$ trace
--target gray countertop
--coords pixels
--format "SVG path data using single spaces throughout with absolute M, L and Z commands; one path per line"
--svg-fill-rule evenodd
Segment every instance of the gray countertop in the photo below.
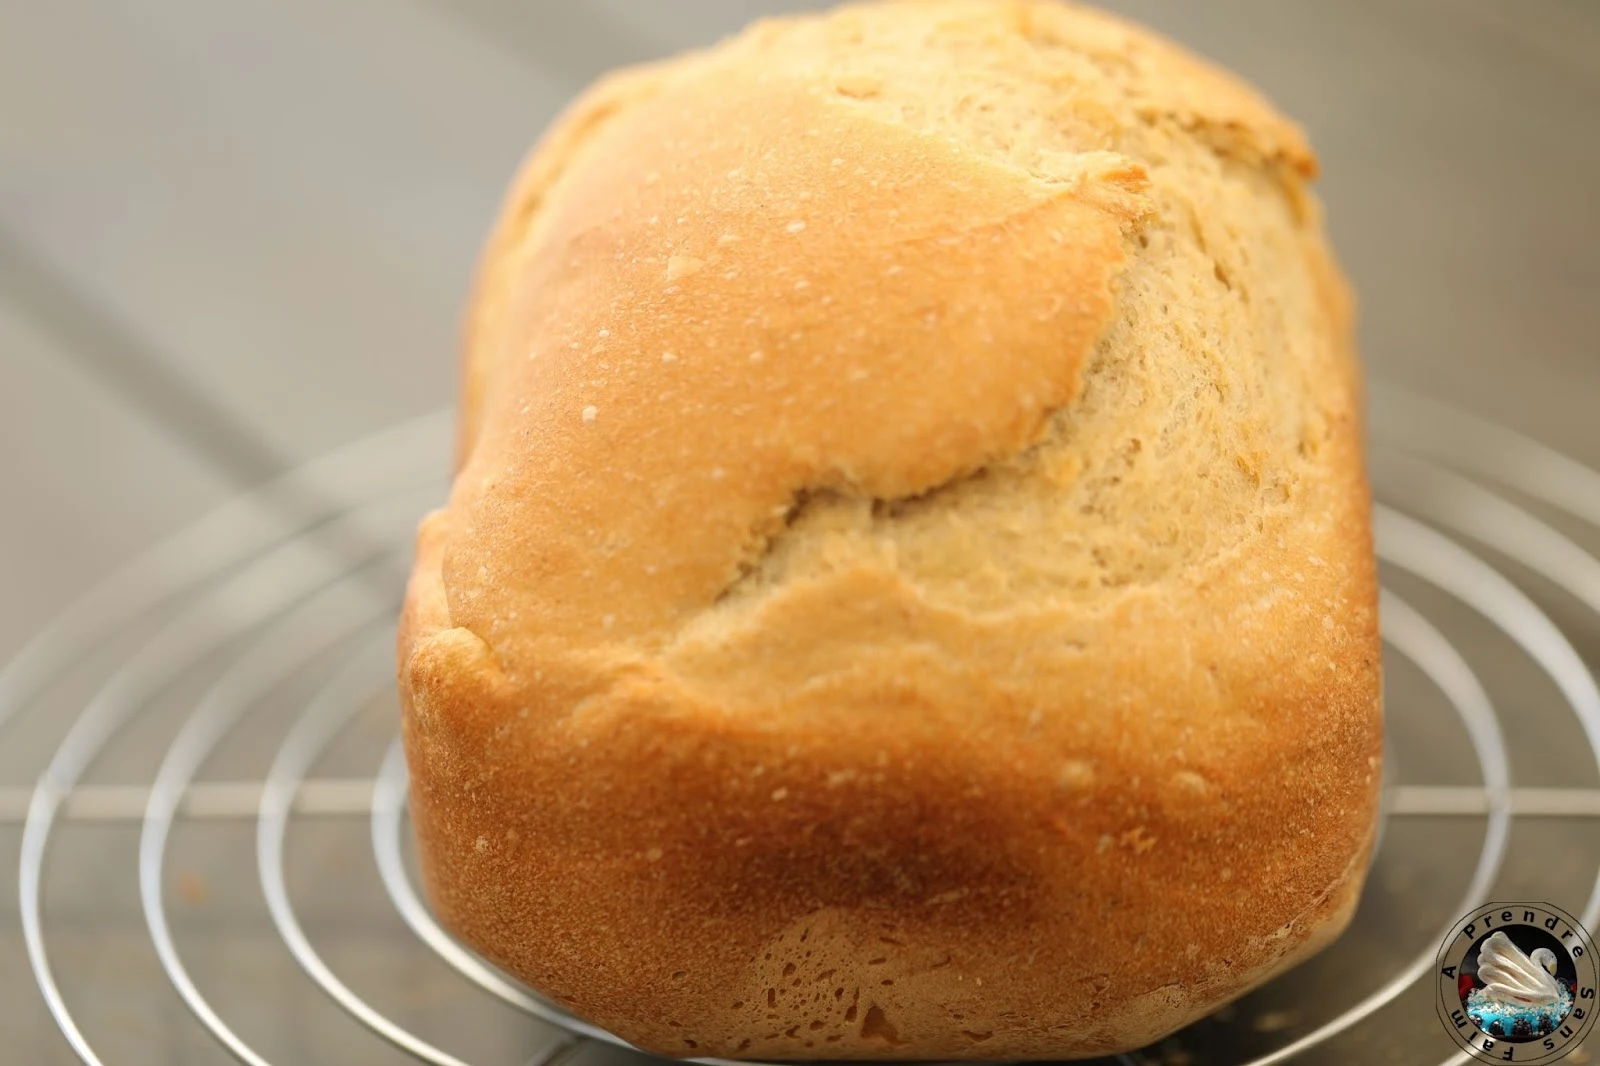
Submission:
M 0 0 L 0 604 L 0 664 L 74 600 L 159 541 L 236 496 L 314 458 L 452 403 L 457 319 L 475 252 L 516 162 L 563 103 L 604 68 L 710 41 L 759 13 L 800 5 L 734 0 L 153 0 Z M 1323 160 L 1322 191 L 1333 237 L 1360 296 L 1363 354 L 1374 377 L 1452 401 L 1600 468 L 1600 5 L 1590 0 L 1123 0 L 1112 4 L 1248 75 L 1308 128 Z M 220 818 L 180 827 L 167 866 L 171 904 L 197 983 L 274 1063 L 413 1061 L 351 1019 L 303 977 L 262 909 L 248 824 Z M 365 820 L 326 817 L 294 829 L 288 866 L 308 930 L 349 985 L 467 1062 L 516 1064 L 534 1056 L 553 1031 L 471 987 L 420 948 L 394 915 L 371 867 Z M 86 820 L 62 829 L 48 863 L 45 914 L 62 986 L 108 1064 L 229 1061 L 174 994 L 150 950 L 133 879 L 136 824 Z M 1317 972 L 1318 989 L 1359 980 L 1340 966 L 1394 965 L 1450 915 L 1483 836 L 1481 818 L 1394 823 L 1374 885 L 1408 902 L 1364 910 L 1350 949 Z M 0 805 L 0 1063 L 75 1063 L 34 986 L 15 913 L 19 820 Z M 0 798 L 23 796 L 99 679 L 138 641 L 143 622 L 84 651 L 54 695 L 0 728 Z M 1293 984 L 1252 1001 L 1228 1038 L 1209 1032 L 1150 1055 L 1150 1062 L 1227 1062 L 1283 1044 L 1358 996 L 1312 1002 Z M 1525 872 L 1538 866 L 1580 904 L 1600 849 L 1600 820 L 1521 819 L 1500 891 L 1554 891 Z M 1332 1052 L 1314 1050 L 1305 1061 L 1437 1062 L 1451 1052 L 1424 993 L 1411 990 Z M 1514 648 L 1400 575 L 1395 586 L 1429 609 L 1516 710 L 1557 701 L 1554 687 Z M 122 737 L 92 781 L 146 784 L 183 714 L 226 656 L 199 659 Z M 1399 663 L 1397 745 L 1412 737 L 1427 783 L 1472 785 L 1478 777 L 1449 770 L 1469 749 L 1441 702 Z M 291 677 L 252 740 L 223 744 L 209 777 L 258 780 L 306 696 Z M 330 780 L 371 778 L 390 731 L 392 709 L 377 695 L 315 773 Z M 411 464 L 412 510 L 443 491 L 443 423 L 424 423 L 387 446 Z M 1584 750 L 1581 733 L 1527 710 L 1535 745 L 1512 750 L 1518 784 L 1539 773 L 1541 744 Z M 362 494 L 366 456 L 352 471 L 264 504 L 292 525 L 296 507 Z M 1555 596 L 1547 608 L 1591 664 L 1600 658 L 1595 618 Z M 1594 760 L 1577 759 L 1555 785 L 1593 789 Z M 403 545 L 404 520 L 388 515 L 378 540 Z M 1562 526 L 1593 551 L 1591 530 Z

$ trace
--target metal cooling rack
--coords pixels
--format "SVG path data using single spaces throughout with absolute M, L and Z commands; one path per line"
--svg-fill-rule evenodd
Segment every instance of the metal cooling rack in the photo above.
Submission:
M 439 414 L 361 442 L 229 505 L 137 560 L 46 627 L 0 675 L 0 752 L 35 782 L 0 790 L 0 842 L 15 838 L 20 942 L 50 1017 L 83 1063 L 239 1061 L 244 1063 L 413 1061 L 462 1066 L 493 1030 L 495 1062 L 547 1064 L 556 1056 L 637 1054 L 504 976 L 439 928 L 415 889 L 405 825 L 406 771 L 394 733 L 391 626 L 416 518 L 445 488 L 417 475 L 448 450 L 449 420 Z M 1390 772 L 1382 844 L 1352 931 L 1325 954 L 1157 1047 L 1116 1059 L 1125 1066 L 1265 1066 L 1281 1062 L 1464 1063 L 1436 1022 L 1425 976 L 1448 925 L 1486 898 L 1547 898 L 1600 928 L 1600 694 L 1581 652 L 1600 654 L 1599 474 L 1522 436 L 1416 396 L 1377 388 L 1371 422 L 1389 695 Z M 124 881 L 137 898 L 119 935 L 82 903 L 82 883 Z M 113 1016 L 120 1000 L 159 998 L 159 1032 Z M 380 964 L 351 964 L 340 940 L 356 927 L 382 946 Z M 335 1053 L 309 1035 L 323 1022 L 342 1026 Z M 339 837 L 296 858 L 295 842 L 331 832 Z

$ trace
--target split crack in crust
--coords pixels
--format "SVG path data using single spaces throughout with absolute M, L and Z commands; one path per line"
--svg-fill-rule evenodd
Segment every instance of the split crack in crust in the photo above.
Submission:
M 982 95 L 986 90 L 1041 89 L 1032 114 L 1060 118 L 1061 78 L 1028 81 L 1033 69 L 997 89 L 983 80 L 1004 82 L 1008 74 L 980 49 L 993 44 L 992 36 L 979 36 L 973 70 L 987 58 L 990 69 L 960 86 L 950 114 L 933 114 L 940 92 L 928 92 L 902 57 L 913 52 L 873 51 L 873 33 L 899 33 L 899 27 L 875 25 L 871 16 L 837 18 L 822 26 L 773 22 L 754 27 L 743 43 L 755 52 L 782 42 L 785 52 L 761 57 L 778 72 L 797 67 L 807 76 L 826 69 L 838 100 L 889 123 L 957 139 L 1040 182 L 1088 190 L 1085 199 L 1101 198 L 1124 218 L 1124 232 L 1140 241 L 1131 265 L 1135 270 L 1162 251 L 1150 252 L 1151 234 L 1213 258 L 1210 269 L 1218 284 L 1231 293 L 1234 273 L 1210 252 L 1194 206 L 1159 181 L 1150 196 L 1144 161 L 1172 162 L 1164 156 L 1198 147 L 1237 183 L 1272 188 L 1300 231 L 1313 209 L 1303 191 L 1303 179 L 1314 173 L 1314 163 L 1297 130 L 1279 118 L 1263 123 L 1260 106 L 1191 61 L 1184 73 L 1228 90 L 1214 115 L 1183 105 L 1171 82 L 1154 73 L 1173 56 L 1151 56 L 1149 47 L 1112 21 L 1090 22 L 1094 32 L 1060 33 L 1052 14 L 1031 4 L 998 5 L 1039 66 L 1087 65 L 1132 106 L 1134 121 L 1112 130 L 1080 119 L 1108 110 L 1101 99 L 1088 108 L 1077 96 L 1070 101 L 1074 121 L 1064 130 L 1000 130 L 972 124 L 973 114 L 996 110 Z M 1072 414 L 1080 398 L 1069 394 L 1040 417 L 1042 434 L 1013 452 L 985 456 L 972 468 L 903 496 L 872 494 L 838 473 L 793 486 L 776 522 L 770 513 L 749 530 L 722 586 L 708 605 L 724 605 L 781 583 L 788 562 L 815 564 L 820 545 L 787 543 L 818 526 L 833 531 L 827 538 L 837 547 L 843 525 L 845 538 L 904 546 L 890 528 L 904 503 L 951 500 L 992 470 L 998 473 L 991 494 L 1002 501 L 1019 482 L 1037 494 L 1071 491 L 1073 457 L 1040 470 L 1041 452 L 1071 450 Z M 1083 556 L 1085 565 L 1063 569 L 1063 550 L 1038 528 L 1031 540 L 1057 556 L 1052 580 L 1038 558 L 1020 558 L 1023 573 L 988 573 L 987 589 L 928 587 L 917 579 L 917 553 L 895 552 L 891 564 L 910 570 L 903 576 L 929 594 L 951 593 L 968 608 L 1002 610 L 1021 593 L 1032 608 L 1052 598 L 1053 586 L 1075 586 L 1079 596 L 1160 578 L 1176 560 L 1154 558 L 1182 534 L 1175 527 L 1143 537 L 1144 543 L 1071 543 L 1072 517 L 1057 509 L 1048 528 L 1070 533 L 1065 553 Z M 616 76 L 598 88 L 550 139 L 550 148 L 535 154 L 531 177 L 520 181 L 508 222 L 491 246 L 483 291 L 492 294 L 496 280 L 516 278 L 516 271 L 501 264 L 521 258 L 537 233 L 543 194 L 559 181 L 563 167 L 634 104 L 647 100 L 683 74 L 669 64 Z M 1084 373 L 1084 392 L 1095 388 L 1099 372 L 1115 373 L 1116 333 L 1136 311 L 1123 291 L 1120 322 L 1112 322 Z M 1116 490 L 1124 468 L 1147 442 L 1136 435 L 1115 445 L 1121 456 L 1104 456 L 1097 482 L 1079 489 Z M 921 557 L 939 568 L 939 559 L 952 553 L 953 530 L 917 529 Z M 958 17 L 933 28 L 931 47 L 957 51 L 973 48 Z M 1232 548 L 1249 530 L 1238 529 L 1233 537 L 1193 546 L 1182 562 L 1200 566 Z M 1216 456 L 1212 467 L 1238 466 L 1246 480 L 1259 480 L 1259 453 L 1273 449 L 1256 447 L 1256 455 Z M 1308 412 L 1310 426 L 1283 427 L 1303 438 L 1297 448 L 1315 447 L 1327 420 Z M 1102 539 L 1121 540 L 1116 527 L 1133 508 L 1114 508 L 1117 517 L 1101 526 Z M 1293 472 L 1281 470 L 1267 492 L 1287 497 Z M 1064 152 L 1048 142 L 1087 136 L 1089 147 Z M 1224 388 L 1214 374 L 1193 383 L 1196 392 Z M 473 347 L 477 363 L 495 348 L 493 337 Z M 641 644 L 658 649 L 671 641 L 660 632 Z M 1100 511 L 1098 500 L 1078 501 L 1085 515 Z M 476 414 L 470 405 L 463 422 L 469 434 Z M 1301 388 L 1304 382 L 1290 380 L 1286 392 Z M 1236 509 L 1251 510 L 1253 503 L 1242 499 Z M 1314 308 L 1287 308 L 1297 314 Z

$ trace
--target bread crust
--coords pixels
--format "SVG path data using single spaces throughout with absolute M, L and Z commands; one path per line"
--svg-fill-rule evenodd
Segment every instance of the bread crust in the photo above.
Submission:
M 714 51 L 606 80 L 575 105 L 525 166 L 487 250 L 468 326 L 459 471 L 449 505 L 424 521 L 399 639 L 400 691 L 424 886 L 442 922 L 493 961 L 579 1014 L 654 1052 L 756 1058 L 1057 1058 L 1099 1055 L 1150 1043 L 1320 948 L 1349 921 L 1373 843 L 1381 734 L 1375 580 L 1347 297 L 1302 184 L 1315 169 L 1302 137 L 1247 89 L 1156 38 L 1099 14 L 1045 2 L 933 0 L 761 24 Z M 989 86 L 999 103 L 978 114 L 918 102 L 971 99 Z M 1064 101 L 1041 133 L 1026 124 L 1041 99 Z

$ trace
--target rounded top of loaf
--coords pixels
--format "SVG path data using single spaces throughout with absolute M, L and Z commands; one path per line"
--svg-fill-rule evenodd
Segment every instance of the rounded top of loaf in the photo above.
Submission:
M 448 506 L 424 522 L 400 645 L 418 829 L 436 904 L 455 930 L 528 981 L 631 1039 L 676 1054 L 1043 1057 L 1121 1049 L 1168 1031 L 1321 943 L 1348 917 L 1370 842 L 1378 750 L 1376 600 L 1347 299 L 1307 187 L 1315 165 L 1300 131 L 1240 82 L 1153 35 L 1100 13 L 1041 0 L 908 0 L 763 22 L 711 50 L 608 76 L 570 107 L 521 171 L 486 251 L 467 325 L 458 474 Z M 863 913 L 891 925 L 887 990 L 851 1009 L 779 1007 L 791 967 L 866 965 Z M 1056 928 L 1087 902 L 1103 907 L 1092 927 Z
M 657 651 L 697 625 L 738 614 L 803 575 L 877 562 L 937 600 L 986 612 L 1031 608 L 1161 579 L 1234 546 L 1250 515 L 1292 490 L 1314 337 L 1339 315 L 1318 305 L 1332 279 L 1305 251 L 1311 157 L 1298 131 L 1240 83 L 1146 33 L 1098 13 L 1044 2 L 926 1 L 845 7 L 822 17 L 765 21 L 712 51 L 611 77 L 578 102 L 526 168 L 489 250 L 470 327 L 461 473 L 453 506 L 475 529 L 446 562 L 453 617 L 497 647 L 530 639 Z

